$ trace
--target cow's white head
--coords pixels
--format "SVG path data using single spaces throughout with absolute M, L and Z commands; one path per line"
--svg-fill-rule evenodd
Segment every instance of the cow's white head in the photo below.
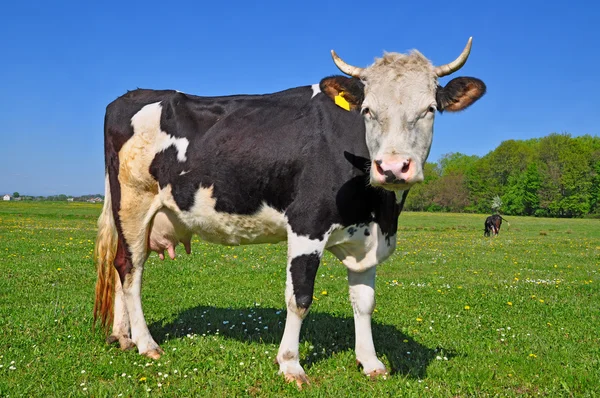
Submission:
M 392 190 L 404 190 L 424 179 L 423 170 L 432 142 L 435 111 L 449 111 L 453 112 L 465 109 L 481 97 L 486 91 L 485 85 L 481 80 L 470 77 L 461 77 L 453 79 L 444 87 L 439 85 L 437 79 L 455 72 L 465 64 L 471 50 L 471 37 L 463 51 L 455 61 L 442 66 L 434 67 L 427 58 L 417 51 L 407 54 L 387 53 L 368 68 L 360 68 L 347 64 L 332 51 L 334 62 L 342 72 L 359 79 L 364 84 L 363 95 L 355 96 L 347 100 L 363 115 L 366 129 L 366 142 L 370 155 L 370 184 Z M 344 96 L 344 86 L 332 89 L 335 94 Z

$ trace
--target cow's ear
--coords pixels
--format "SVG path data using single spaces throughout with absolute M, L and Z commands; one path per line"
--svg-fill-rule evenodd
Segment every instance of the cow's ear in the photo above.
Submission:
M 360 108 L 364 99 L 364 85 L 359 79 L 342 76 L 331 76 L 321 80 L 320 85 L 321 91 L 339 106 L 347 110 L 355 110 Z
M 464 110 L 475 102 L 485 94 L 486 88 L 484 82 L 479 79 L 471 77 L 459 77 L 451 80 L 445 87 L 438 86 L 436 97 L 437 106 L 439 111 L 447 111 L 454 112 Z

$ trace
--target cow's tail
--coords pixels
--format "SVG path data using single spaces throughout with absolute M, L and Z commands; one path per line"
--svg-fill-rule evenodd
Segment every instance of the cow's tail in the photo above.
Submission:
M 507 223 L 508 227 L 510 227 L 510 222 L 502 217 L 501 215 L 500 217 L 501 219 Z
M 94 328 L 98 319 L 102 327 L 107 334 L 114 315 L 114 298 L 116 270 L 113 264 L 116 254 L 118 237 L 112 207 L 110 183 L 107 173 L 105 183 L 105 197 L 103 209 L 98 221 L 98 231 L 95 246 L 94 256 L 97 272 L 97 280 L 95 290 L 94 317 Z

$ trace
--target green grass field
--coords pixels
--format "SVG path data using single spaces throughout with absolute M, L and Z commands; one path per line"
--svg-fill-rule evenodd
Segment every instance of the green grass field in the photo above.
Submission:
M 0 396 L 111 396 L 293 396 L 364 397 L 383 396 L 600 396 L 600 220 L 508 218 L 497 238 L 483 238 L 484 215 L 405 213 L 400 217 L 397 253 L 378 269 L 373 334 L 378 354 L 393 374 L 372 382 L 357 369 L 353 352 L 354 340 L 352 313 L 348 298 L 345 268 L 331 254 L 326 255 L 317 276 L 313 308 L 303 327 L 301 338 L 301 361 L 312 383 L 302 391 L 284 381 L 273 362 L 283 330 L 286 248 L 284 244 L 234 247 L 217 246 L 194 240 L 190 257 L 179 247 L 177 259 L 161 262 L 154 253 L 146 264 L 143 304 L 150 330 L 166 353 L 158 362 L 105 344 L 103 333 L 91 331 L 95 271 L 92 260 L 96 221 L 101 209 L 99 205 L 71 203 L 0 203 Z

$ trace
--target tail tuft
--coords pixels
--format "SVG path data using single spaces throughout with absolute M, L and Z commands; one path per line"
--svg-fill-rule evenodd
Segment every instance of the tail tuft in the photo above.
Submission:
M 112 208 L 110 187 L 108 174 L 105 181 L 105 199 L 103 209 L 98 221 L 98 232 L 95 245 L 94 256 L 97 272 L 97 280 L 95 290 L 94 315 L 93 328 L 100 319 L 100 325 L 107 335 L 112 324 L 114 313 L 114 302 L 115 280 L 117 274 L 114 265 L 114 261 L 117 248 L 117 231 Z

